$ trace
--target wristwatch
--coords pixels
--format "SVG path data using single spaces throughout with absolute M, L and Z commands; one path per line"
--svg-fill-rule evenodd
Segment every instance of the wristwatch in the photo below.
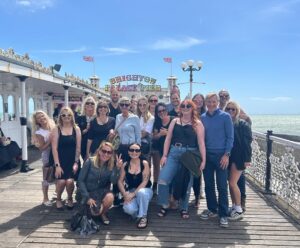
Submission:
M 55 167 L 59 167 L 59 164 L 55 164 Z
M 230 157 L 231 153 L 230 152 L 226 152 L 225 155 L 228 157 Z

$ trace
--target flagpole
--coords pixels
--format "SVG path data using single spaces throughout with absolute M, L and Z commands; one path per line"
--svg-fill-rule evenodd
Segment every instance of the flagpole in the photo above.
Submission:
M 95 60 L 93 58 L 93 69 L 94 77 L 96 75 L 95 72 Z
M 171 77 L 172 75 L 172 60 L 171 62 Z

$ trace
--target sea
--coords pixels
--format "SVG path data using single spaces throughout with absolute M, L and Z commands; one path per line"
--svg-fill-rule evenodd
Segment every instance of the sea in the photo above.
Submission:
M 268 129 L 274 131 L 272 132 L 278 134 L 282 134 L 295 135 L 300 136 L 300 115 L 250 115 L 250 117 L 252 121 L 252 130 L 264 133 L 266 133 Z

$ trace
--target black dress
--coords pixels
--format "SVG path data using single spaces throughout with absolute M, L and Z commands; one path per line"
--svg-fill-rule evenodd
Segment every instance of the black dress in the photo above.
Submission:
M 73 170 L 73 166 L 75 161 L 76 153 L 76 132 L 74 127 L 71 135 L 64 135 L 62 134 L 60 129 L 58 129 L 59 133 L 58 148 L 57 148 L 60 165 L 64 173 L 63 173 L 59 179 L 64 179 L 64 180 L 73 178 L 77 178 L 78 171 L 74 176 Z
M 86 151 L 88 136 L 88 132 L 84 134 L 83 133 L 83 129 L 84 131 L 87 127 L 87 122 L 88 124 L 87 118 L 84 114 L 83 116 L 78 116 L 77 120 L 76 118 L 76 123 L 77 123 L 81 131 L 82 136 L 81 143 L 81 155 L 83 159 L 86 157 Z M 90 118 L 93 119 L 93 118 L 94 117 Z M 92 121 L 91 119 L 90 121 Z
M 103 125 L 99 124 L 98 123 L 96 118 L 91 122 L 89 131 L 88 132 L 88 139 L 93 141 L 92 142 L 90 149 L 90 153 L 93 154 L 94 154 L 103 140 L 106 140 L 110 130 L 115 128 L 115 118 L 111 117 L 108 117 L 108 121 L 104 124 Z
M 163 136 L 159 138 L 160 139 L 155 140 L 156 147 L 155 148 L 159 151 L 161 156 L 163 155 L 164 141 L 165 143 L 166 136 Z M 174 118 L 173 116 L 170 116 L 170 121 L 165 125 L 163 125 L 161 120 L 155 122 L 154 125 L 153 129 L 157 130 L 159 132 L 161 128 L 163 128 L 168 129 L 171 122 Z

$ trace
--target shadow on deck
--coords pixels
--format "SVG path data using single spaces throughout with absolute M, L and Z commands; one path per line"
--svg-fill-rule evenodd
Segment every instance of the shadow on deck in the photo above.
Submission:
M 110 212 L 111 225 L 107 226 L 101 225 L 101 230 L 96 234 L 83 238 L 69 230 L 69 220 L 73 212 L 66 209 L 62 212 L 57 210 L 53 207 L 47 208 L 41 205 L 42 194 L 41 189 L 41 164 L 38 160 L 30 164 L 35 170 L 26 174 L 17 173 L 0 177 L 0 247 L 124 247 L 299 247 L 300 241 L 300 226 L 271 203 L 266 202 L 263 196 L 255 191 L 252 186 L 247 185 L 247 210 L 243 220 L 236 222 L 230 222 L 229 228 L 225 229 L 219 228 L 218 219 L 214 219 L 206 221 L 200 220 L 199 215 L 206 206 L 205 200 L 201 200 L 201 209 L 190 208 L 190 220 L 181 219 L 178 211 L 171 211 L 164 219 L 157 217 L 156 212 L 159 210 L 153 199 L 149 211 L 149 224 L 146 230 L 138 230 L 132 220 L 122 212 L 122 208 L 113 208 Z M 50 197 L 53 193 L 55 186 L 50 186 Z

